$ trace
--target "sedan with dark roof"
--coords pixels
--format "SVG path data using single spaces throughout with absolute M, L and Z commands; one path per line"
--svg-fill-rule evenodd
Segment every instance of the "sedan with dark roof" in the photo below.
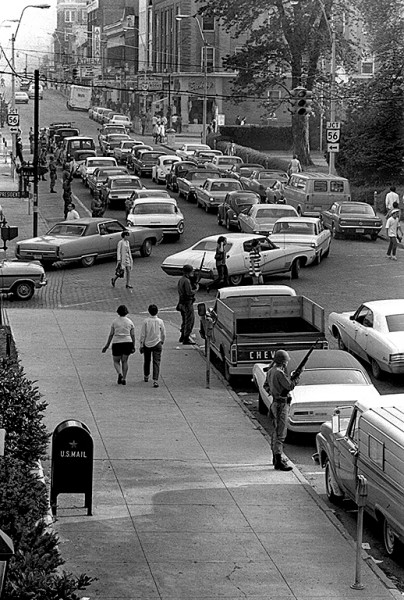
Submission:
M 366 203 L 358 202 L 336 202 L 327 210 L 322 212 L 322 218 L 324 226 L 331 230 L 333 237 L 337 238 L 347 234 L 360 235 L 369 235 L 372 240 L 376 240 L 382 228 L 382 220 L 377 216 L 373 207 Z
M 252 206 L 260 203 L 260 196 L 254 192 L 247 190 L 236 190 L 228 193 L 225 198 L 223 203 L 219 205 L 218 209 L 217 218 L 218 224 L 220 225 L 224 224 L 227 229 L 238 228 L 238 220 L 239 214 L 248 210 Z
M 195 201 L 197 197 L 197 189 L 203 186 L 205 182 L 208 178 L 215 178 L 219 176 L 215 170 L 210 171 L 204 168 L 202 169 L 190 170 L 183 176 L 177 178 L 177 182 L 179 197 L 184 197 L 188 201 Z
M 143 175 L 147 175 L 151 176 L 153 167 L 157 162 L 159 157 L 168 153 L 164 151 L 148 150 L 141 149 L 133 156 L 132 163 L 134 173 L 140 177 Z
M 25 260 L 39 260 L 45 265 L 50 265 L 56 262 L 80 262 L 83 267 L 92 267 L 98 258 L 111 257 L 116 258 L 117 243 L 122 239 L 121 235 L 123 231 L 130 231 L 129 241 L 132 253 L 139 251 L 142 256 L 150 256 L 153 245 L 157 245 L 162 241 L 163 233 L 158 229 L 140 227 L 126 228 L 117 220 L 105 218 L 86 218 L 63 221 L 56 224 L 44 235 L 29 239 L 18 241 L 15 252 L 18 259 Z
M 276 182 L 280 181 L 284 183 L 288 183 L 288 177 L 287 173 L 281 171 L 267 170 L 254 170 L 249 177 L 241 177 L 240 180 L 242 183 L 244 188 L 254 191 L 260 195 L 262 202 L 266 202 L 268 197 L 268 191 Z
M 242 189 L 242 186 L 240 182 L 229 178 L 219 178 L 210 178 L 206 180 L 202 187 L 196 189 L 196 198 L 197 206 L 204 208 L 206 212 L 218 207 L 224 200 L 228 192 Z

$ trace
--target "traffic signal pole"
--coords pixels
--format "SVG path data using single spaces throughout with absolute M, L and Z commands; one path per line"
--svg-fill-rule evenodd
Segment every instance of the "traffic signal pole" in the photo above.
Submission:
M 38 236 L 38 191 L 39 169 L 39 70 L 34 70 L 34 126 L 33 128 L 34 140 L 33 169 L 33 237 Z

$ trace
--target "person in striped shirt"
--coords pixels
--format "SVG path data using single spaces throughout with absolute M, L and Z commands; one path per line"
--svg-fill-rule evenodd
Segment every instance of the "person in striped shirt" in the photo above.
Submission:
M 260 243 L 259 239 L 254 239 L 251 244 L 251 248 L 249 253 L 250 265 L 249 273 L 253 280 L 254 285 L 260 284 L 264 284 L 261 268 L 261 262 Z

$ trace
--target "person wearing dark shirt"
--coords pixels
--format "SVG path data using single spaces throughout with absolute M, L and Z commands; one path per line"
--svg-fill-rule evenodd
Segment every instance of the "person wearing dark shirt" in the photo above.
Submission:
M 194 344 L 190 338 L 194 325 L 195 318 L 194 313 L 194 308 L 195 294 L 197 289 L 196 285 L 192 283 L 193 267 L 187 264 L 183 266 L 183 274 L 178 283 L 178 289 L 179 299 L 177 309 L 181 314 L 182 319 L 181 330 L 180 328 L 181 333 L 179 341 L 186 345 Z

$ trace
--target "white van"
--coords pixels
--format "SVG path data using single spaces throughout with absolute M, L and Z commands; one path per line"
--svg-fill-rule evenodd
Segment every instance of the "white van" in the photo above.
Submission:
M 351 201 L 350 188 L 349 183 L 347 179 L 336 175 L 312 172 L 302 172 L 292 174 L 288 183 L 284 185 L 284 192 L 285 202 L 295 208 L 299 215 L 310 216 L 320 216 L 321 212 L 329 209 L 334 202 L 347 201 Z

